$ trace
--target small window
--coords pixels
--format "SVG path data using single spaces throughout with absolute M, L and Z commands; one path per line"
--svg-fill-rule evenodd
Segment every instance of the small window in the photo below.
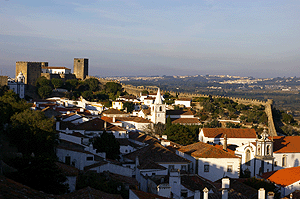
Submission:
M 169 171 L 174 170 L 174 165 L 169 165 L 168 168 Z
M 181 197 L 182 197 L 186 198 L 188 194 L 187 190 L 181 190 Z
M 152 173 L 152 176 L 155 176 L 156 174 L 157 173 Z
M 282 166 L 285 167 L 286 167 L 286 158 L 285 154 L 282 158 Z
M 267 155 L 270 155 L 270 145 L 268 145 L 267 148 Z
M 209 165 L 204 165 L 204 172 L 209 172 Z
M 274 165 L 277 166 L 277 161 L 276 162 L 275 160 Z
M 251 153 L 249 149 L 246 151 L 245 164 L 248 166 L 250 166 L 250 162 L 251 158 L 250 160 L 251 156 Z
M 228 165 L 227 168 L 227 172 L 233 172 L 233 165 Z
M 85 159 L 88 161 L 92 161 L 93 160 L 93 156 L 90 156 Z

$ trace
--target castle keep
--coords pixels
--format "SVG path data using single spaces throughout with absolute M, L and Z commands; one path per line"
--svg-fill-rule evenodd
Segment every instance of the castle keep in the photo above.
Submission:
M 36 81 L 41 75 L 41 68 L 44 66 L 48 66 L 48 62 L 31 62 L 21 61 L 17 61 L 16 64 L 16 73 L 15 77 L 17 77 L 18 76 L 20 72 L 22 72 L 25 78 L 25 84 L 32 85 L 34 86 Z
M 79 79 L 84 80 L 88 74 L 88 59 L 84 58 L 74 58 L 74 71 L 73 71 L 77 79 Z

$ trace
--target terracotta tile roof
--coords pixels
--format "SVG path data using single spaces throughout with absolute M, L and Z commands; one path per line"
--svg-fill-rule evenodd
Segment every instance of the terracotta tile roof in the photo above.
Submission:
M 155 100 L 155 97 L 148 97 L 143 100 Z
M 159 164 L 162 163 L 189 163 L 190 161 L 177 155 L 168 149 L 164 147 L 158 143 L 154 143 L 149 145 L 131 153 L 125 155 L 122 157 L 135 161 L 136 156 L 137 158 L 138 156 L 140 164 L 142 165 L 143 162 L 152 161 Z
M 143 109 L 142 112 L 146 115 L 150 115 L 151 114 L 151 110 L 149 109 Z
M 172 119 L 172 123 L 175 124 L 201 124 L 201 123 L 198 118 L 175 118 L 177 119 Z
M 256 199 L 258 198 L 258 194 L 257 190 L 243 183 L 246 180 L 240 178 L 236 179 L 230 178 L 230 185 L 229 198 L 243 198 L 252 199 Z M 219 190 L 222 188 L 222 179 L 220 179 L 216 181 L 214 183 Z M 237 197 L 240 195 L 242 197 Z
M 52 195 L 44 193 L 40 191 L 35 190 L 31 188 L 20 183 L 14 181 L 1 175 L 0 176 L 0 198 L 20 199 L 25 199 L 29 198 L 34 199 L 44 199 L 57 198 Z
M 300 166 L 296 167 L 293 167 L 284 169 L 276 170 L 278 171 L 267 172 L 262 174 L 261 177 L 274 183 L 283 187 L 285 187 L 294 183 L 300 180 Z
M 82 189 L 74 191 L 74 192 L 67 194 L 61 196 L 62 199 L 88 199 L 92 198 L 103 199 L 122 199 L 121 195 L 113 194 L 106 193 L 96 189 L 89 187 L 87 187 Z
M 139 199 L 169 199 L 165 197 L 164 197 L 154 194 L 145 192 L 138 190 L 132 190 L 131 188 L 131 190 L 138 198 Z
M 79 172 L 79 169 L 78 169 L 74 167 L 63 163 L 57 162 L 56 163 L 57 167 L 67 176 L 77 176 Z
M 156 163 L 150 160 L 148 161 L 144 161 L 139 164 L 141 165 L 137 167 L 142 170 L 144 169 L 148 170 L 149 169 L 153 169 L 166 170 L 167 168 Z
M 209 144 L 201 142 L 196 142 L 198 143 L 190 144 L 192 145 L 183 146 L 179 149 L 178 150 L 178 151 L 189 154 L 194 157 L 197 158 L 240 158 L 231 153 L 215 147 Z
M 157 142 L 159 142 L 158 140 L 152 137 L 145 134 L 144 134 L 137 132 L 130 132 L 129 134 L 129 138 L 133 140 L 135 140 L 143 143 L 150 144 Z
M 129 184 L 134 186 L 138 186 L 139 185 L 138 181 L 134 178 L 121 175 L 108 172 L 107 172 L 112 179 L 116 181 Z
M 227 136 L 227 138 L 256 138 L 256 133 L 254 129 L 245 129 L 239 128 L 241 129 L 233 128 L 204 128 L 202 129 L 205 137 L 214 138 L 224 138 L 225 133 Z
M 122 122 L 115 120 L 117 121 L 113 122 L 113 117 L 103 116 L 102 115 L 101 119 L 107 122 L 112 123 L 120 123 Z
M 65 67 L 61 67 L 51 66 L 50 67 L 42 66 L 42 69 L 61 69 L 72 70 L 70 69 Z
M 273 136 L 274 145 L 273 149 L 274 153 L 299 153 L 300 151 L 300 136 L 275 136 L 274 138 Z
M 127 115 L 129 114 L 122 111 L 115 109 L 109 109 L 102 112 L 103 115 L 112 114 L 122 114 Z
M 230 147 L 234 145 L 228 145 L 227 148 L 227 152 L 232 153 L 230 154 L 235 154 L 235 151 L 230 149 L 231 148 L 233 147 Z M 217 149 L 223 150 L 223 145 L 220 145 L 217 144 L 213 146 L 217 148 L 219 148 Z M 236 146 L 235 144 L 234 146 Z
M 187 111 L 181 110 L 167 110 L 166 113 L 166 115 L 194 115 L 192 111 L 190 110 L 185 110 Z
M 81 123 L 77 125 L 73 124 L 70 122 L 60 122 L 60 127 L 63 131 L 64 130 L 67 128 L 70 130 L 76 130 L 95 131 L 104 131 L 105 129 L 105 121 L 101 119 L 97 118 L 95 118 L 95 119 Z M 126 131 L 124 128 L 116 126 L 108 122 L 106 122 L 106 131 Z
M 121 121 L 130 121 L 138 123 L 152 123 L 151 121 L 140 117 L 116 117 L 116 120 Z
M 96 163 L 95 163 L 91 165 L 87 166 L 84 167 L 84 171 L 87 171 L 93 168 L 108 164 L 108 162 L 106 161 L 101 161 Z
M 181 174 L 181 184 L 188 189 L 192 191 L 200 190 L 201 191 L 206 187 L 210 190 L 214 190 L 215 193 L 217 190 L 213 183 L 209 180 L 202 177 L 196 174 Z

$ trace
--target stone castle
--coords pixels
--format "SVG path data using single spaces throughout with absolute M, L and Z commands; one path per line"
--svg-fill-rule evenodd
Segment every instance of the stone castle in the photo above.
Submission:
M 37 62 L 17 61 L 16 64 L 16 78 L 20 72 L 22 72 L 25 78 L 25 84 L 32 86 L 35 86 L 35 83 L 38 78 L 43 76 L 50 80 L 54 78 L 59 78 L 63 80 L 64 81 L 68 79 L 81 79 L 81 80 L 85 79 L 88 75 L 88 59 L 84 58 L 74 58 L 74 64 L 73 68 L 74 72 L 72 75 L 71 70 L 71 69 L 64 67 L 54 67 L 48 66 L 48 62 Z

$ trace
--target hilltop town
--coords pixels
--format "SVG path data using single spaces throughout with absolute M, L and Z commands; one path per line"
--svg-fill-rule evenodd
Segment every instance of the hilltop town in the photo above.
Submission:
M 238 84 L 249 85 L 273 81 L 274 79 L 258 79 L 226 76 L 202 76 L 148 77 L 97 78 L 89 75 L 89 63 L 87 58 L 74 58 L 73 74 L 69 68 L 57 66 L 48 66 L 48 62 L 16 62 L 16 78 L 1 77 L 0 104 L 1 119 L 0 188 L 0 196 L 16 198 L 167 198 L 179 199 L 184 198 L 204 199 L 215 198 L 250 198 L 300 198 L 300 146 L 299 125 L 292 115 L 274 108 L 272 99 L 253 99 L 184 92 L 183 87 L 172 89 L 164 87 L 125 84 L 126 81 L 162 81 L 166 78 L 184 80 L 188 78 L 199 78 L 208 80 L 219 79 L 218 85 Z M 292 78 L 291 82 L 299 81 Z

